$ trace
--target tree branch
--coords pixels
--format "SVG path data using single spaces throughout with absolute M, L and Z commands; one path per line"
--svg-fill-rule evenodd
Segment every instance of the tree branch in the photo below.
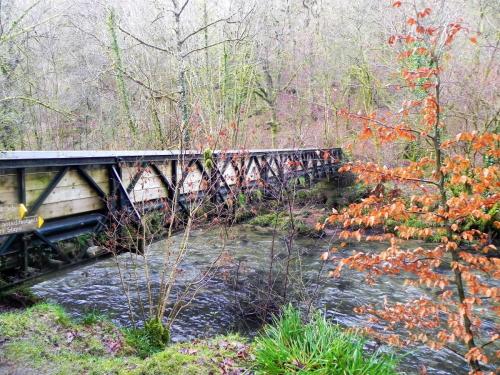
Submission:
M 221 18 L 207 24 L 192 32 L 186 36 L 179 42 L 181 45 L 185 43 L 188 39 L 200 32 L 220 22 L 226 22 L 230 20 L 232 16 L 225 18 Z
M 395 128 L 386 124 L 380 120 L 369 118 L 365 116 L 350 113 L 349 116 L 361 120 L 369 121 L 374 123 L 380 126 L 388 129 L 395 130 Z M 408 128 L 403 130 L 405 131 L 417 134 L 417 135 L 422 136 L 422 132 L 412 129 Z M 426 134 L 425 137 L 432 139 L 434 138 L 430 134 Z
M 391 178 L 396 179 L 400 181 L 405 181 L 421 183 L 431 184 L 436 186 L 439 187 L 439 183 L 435 182 L 435 181 L 423 179 L 415 178 L 409 178 L 396 175 L 392 175 Z M 388 174 L 386 173 L 374 170 L 366 169 L 362 170 L 368 172 L 366 173 L 371 173 L 381 175 Z
M 137 84 L 154 93 L 158 95 L 153 96 L 155 99 L 166 98 L 173 102 L 177 102 L 177 100 L 176 100 L 169 95 L 171 94 L 166 94 L 162 92 L 151 87 L 138 79 L 133 77 L 131 74 L 126 71 L 122 69 L 122 71 L 125 77 L 126 77 Z
M 179 11 L 179 12 L 176 13 L 176 17 L 177 15 L 178 17 L 181 16 L 181 15 L 185 9 L 188 4 L 190 0 L 186 0 L 185 3 L 184 3 Z
M 38 99 L 24 96 L 13 96 L 11 97 L 5 97 L 1 99 L 0 98 L 0 102 L 4 102 L 18 100 L 25 101 L 30 103 L 39 105 L 45 108 L 66 116 L 70 117 L 74 117 L 76 116 L 66 111 L 53 107 L 53 106 Z
M 227 42 L 234 42 L 243 40 L 240 38 L 235 38 L 233 39 L 227 39 L 202 47 L 189 51 L 182 55 L 182 58 L 184 58 L 188 56 L 193 53 L 201 51 Z
M 150 48 L 163 52 L 173 55 L 173 53 L 172 49 L 159 47 L 144 41 L 136 36 L 132 34 L 124 29 L 119 25 L 117 25 L 117 27 L 120 31 L 129 36 L 141 44 Z

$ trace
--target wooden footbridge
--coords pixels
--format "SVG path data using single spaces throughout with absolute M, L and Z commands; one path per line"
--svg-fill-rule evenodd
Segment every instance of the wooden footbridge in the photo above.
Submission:
M 45 221 L 42 227 L 16 233 L 15 228 L 0 235 L 0 275 L 26 273 L 44 253 L 64 264 L 70 264 L 77 259 L 88 257 L 88 252 L 69 255 L 59 245 L 61 241 L 69 240 L 86 233 L 97 232 L 106 226 L 115 211 L 128 211 L 139 220 L 144 210 L 171 209 L 173 204 L 181 211 L 189 211 L 189 200 L 202 198 L 221 203 L 249 189 L 282 186 L 293 178 L 303 177 L 309 181 L 329 176 L 337 172 L 341 159 L 341 149 L 295 149 L 199 152 L 153 151 L 98 151 L 0 152 L 0 217 L 0 224 L 6 224 L 10 218 L 5 215 L 9 208 L 23 203 L 29 217 L 40 216 Z

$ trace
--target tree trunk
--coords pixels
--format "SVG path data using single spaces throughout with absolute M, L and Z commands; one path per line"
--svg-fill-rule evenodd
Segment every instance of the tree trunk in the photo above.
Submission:
M 189 109 L 187 88 L 186 75 L 187 70 L 185 61 L 186 57 L 183 54 L 183 46 L 181 33 L 180 16 L 180 9 L 175 9 L 175 22 L 174 29 L 176 37 L 176 57 L 178 65 L 178 75 L 177 84 L 180 97 L 178 105 L 179 111 L 181 115 L 181 138 L 180 142 L 181 149 L 186 149 L 190 147 L 190 136 L 189 121 L 190 113 Z
M 441 199 L 441 205 L 445 212 L 449 213 L 449 207 L 447 204 L 447 193 L 445 187 L 445 176 L 442 171 L 443 163 L 443 158 L 441 146 L 441 131 L 439 126 L 440 120 L 440 79 L 438 75 L 437 78 L 435 94 L 436 118 L 433 131 L 433 146 L 436 157 L 435 162 L 435 168 L 438 175 L 438 182 Z M 465 298 L 465 291 L 463 283 L 462 273 L 460 269 L 456 267 L 454 270 L 454 281 L 458 294 L 460 305 L 463 305 Z M 466 333 L 470 338 L 467 342 L 467 347 L 470 350 L 476 347 L 474 340 L 474 335 L 472 329 L 472 324 L 465 310 L 462 316 L 464 328 Z M 481 367 L 478 361 L 475 360 L 469 361 L 469 365 L 473 371 L 480 371 Z M 457 253 L 457 250 L 452 250 L 451 254 L 453 261 L 459 263 L 460 259 Z M 448 238 L 451 238 L 452 232 L 450 223 L 446 223 L 448 230 Z M 439 66 L 436 57 L 434 61 L 438 70 Z

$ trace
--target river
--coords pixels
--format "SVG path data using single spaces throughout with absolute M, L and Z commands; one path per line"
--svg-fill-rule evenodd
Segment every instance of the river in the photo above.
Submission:
M 171 334 L 174 341 L 180 341 L 237 331 L 250 335 L 255 334 L 258 327 L 247 323 L 241 314 L 241 301 L 266 279 L 269 266 L 269 252 L 274 238 L 271 230 L 241 225 L 230 229 L 228 241 L 223 241 L 220 230 L 196 230 L 192 232 L 189 244 L 189 253 L 180 268 L 174 294 L 182 292 L 183 287 L 203 271 L 224 251 L 223 264 L 211 278 L 197 286 L 199 290 L 190 305 L 180 313 L 173 326 Z M 353 308 L 362 304 L 380 302 L 387 295 L 391 301 L 403 301 L 420 296 L 423 292 L 417 288 L 403 286 L 403 279 L 398 277 L 387 278 L 375 286 L 370 286 L 364 281 L 363 276 L 350 271 L 345 272 L 341 279 L 330 279 L 325 271 L 318 278 L 318 272 L 321 268 L 320 254 L 332 246 L 329 240 L 306 238 L 296 238 L 294 250 L 301 253 L 301 278 L 296 271 L 291 280 L 292 285 L 303 285 L 293 294 L 297 297 L 317 295 L 314 304 L 332 319 L 342 325 L 352 327 L 363 325 L 366 318 L 355 314 Z M 33 286 L 34 293 L 63 305 L 72 316 L 79 317 L 89 311 L 96 310 L 107 315 L 116 323 L 122 325 L 130 325 L 128 305 L 114 258 L 110 257 L 97 260 L 80 268 L 60 272 Z M 422 346 L 406 350 L 399 366 L 403 373 L 416 373 L 424 364 L 429 374 L 467 374 L 468 368 L 464 361 L 450 350 L 433 351 L 426 347 Z M 167 245 L 165 241 L 158 241 L 151 246 L 148 253 L 153 288 L 157 285 L 164 252 Z M 368 247 L 375 250 L 385 248 L 387 244 L 373 243 L 355 243 L 346 248 L 346 253 Z M 283 239 L 278 236 L 275 241 L 277 264 L 282 266 L 286 248 Z M 130 262 L 131 254 L 121 254 L 118 259 L 124 264 Z M 132 304 L 136 306 L 139 297 L 132 293 Z M 182 235 L 175 235 L 174 241 L 178 244 Z M 142 264 L 138 264 L 138 273 L 143 272 Z M 141 278 L 140 285 L 145 291 L 145 283 Z M 237 271 L 238 282 L 235 288 L 235 275 Z M 144 301 L 146 294 L 142 293 L 141 297 Z

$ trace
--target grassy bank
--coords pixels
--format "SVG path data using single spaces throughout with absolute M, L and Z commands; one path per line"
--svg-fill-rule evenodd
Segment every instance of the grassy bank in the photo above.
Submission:
M 0 314 L 0 374 L 130 374 L 134 375 L 187 374 L 382 374 L 394 374 L 394 360 L 390 357 L 364 351 L 364 340 L 355 334 L 346 332 L 317 315 L 308 324 L 304 324 L 298 312 L 288 307 L 282 318 L 275 320 L 274 324 L 265 328 L 260 336 L 252 343 L 237 335 L 230 335 L 169 345 L 160 349 L 147 350 L 147 338 L 141 338 L 137 331 L 120 329 L 106 319 L 94 314 L 89 315 L 79 321 L 72 320 L 61 307 L 53 304 L 41 303 L 25 310 Z
M 250 346 L 246 344 L 244 339 L 233 335 L 179 344 L 173 344 L 143 359 L 141 353 L 147 343 L 138 344 L 138 335 L 120 329 L 107 320 L 96 316 L 89 316 L 78 322 L 71 319 L 61 307 L 52 304 L 42 303 L 21 312 L 8 312 L 0 315 L 0 374 L 136 374 L 200 374 L 243 373 L 250 355 Z

